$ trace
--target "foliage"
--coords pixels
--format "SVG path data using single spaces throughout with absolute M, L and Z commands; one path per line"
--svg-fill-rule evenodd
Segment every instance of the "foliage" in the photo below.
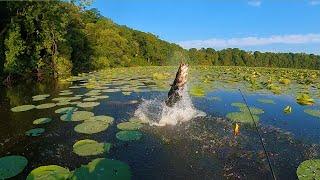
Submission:
M 1 157 L 0 160 L 0 179 L 5 179 L 13 177 L 22 172 L 23 170 L 27 165 L 28 161 L 25 157 L 21 156 L 11 155 L 13 156 L 9 156 Z
M 31 171 L 27 177 L 26 180 L 39 180 L 43 179 L 52 180 L 66 180 L 70 176 L 70 172 L 68 169 L 55 165 L 49 165 L 47 166 L 41 166 Z

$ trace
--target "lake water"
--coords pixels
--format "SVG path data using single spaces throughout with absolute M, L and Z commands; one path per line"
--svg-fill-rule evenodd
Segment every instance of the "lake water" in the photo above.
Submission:
M 130 141 L 119 140 L 116 135 L 119 131 L 117 124 L 124 122 L 135 116 L 137 110 L 141 104 L 149 100 L 157 99 L 160 107 L 165 98 L 175 75 L 176 67 L 142 67 L 140 68 L 122 68 L 79 75 L 62 82 L 38 83 L 24 83 L 11 88 L 1 88 L 0 95 L 0 157 L 11 155 L 20 155 L 28 158 L 28 163 L 25 169 L 12 179 L 25 179 L 30 171 L 40 166 L 51 165 L 57 165 L 67 168 L 71 171 L 95 159 L 104 157 L 121 161 L 130 166 L 132 179 L 272 179 L 271 172 L 257 132 L 248 113 L 244 108 L 242 92 L 249 106 L 259 112 L 255 114 L 259 130 L 269 155 L 272 167 L 278 179 L 297 179 L 296 170 L 300 163 L 305 160 L 319 158 L 320 148 L 320 116 L 307 114 L 306 109 L 316 111 L 320 109 L 319 71 L 315 71 L 254 68 L 220 67 L 190 67 L 188 88 L 192 103 L 195 109 L 204 112 L 206 116 L 196 117 L 186 122 L 164 126 L 152 126 L 146 123 L 138 131 L 142 133 L 141 139 Z M 76 132 L 74 128 L 83 121 L 60 121 L 61 114 L 54 111 L 63 107 L 77 107 L 79 111 L 86 111 L 93 112 L 95 116 L 102 115 L 113 117 L 114 121 L 103 131 L 89 134 Z M 100 142 L 112 143 L 111 151 L 99 155 L 81 156 L 73 152 L 73 145 L 78 141 L 84 139 L 90 139 Z M 313 100 L 312 105 L 300 105 L 296 99 L 298 93 L 308 93 Z M 30 104 L 39 107 L 21 112 L 13 112 L 10 108 Z M 29 130 L 34 128 L 44 128 L 46 132 L 34 137 L 24 134 Z M 33 120 L 43 117 L 52 118 L 51 122 L 44 124 L 34 125 Z M 233 112 L 242 113 L 247 118 L 238 120 L 227 118 Z M 280 92 L 275 93 L 275 89 L 263 84 L 271 79 Z M 42 99 L 32 98 L 34 95 L 47 94 L 51 96 Z M 235 137 L 234 132 L 236 122 L 240 127 L 240 134 Z M 282 83 L 277 81 L 282 77 L 290 78 L 290 83 Z M 92 107 L 82 107 L 81 102 L 97 102 L 94 106 L 90 104 L 85 104 Z M 288 106 L 292 107 L 292 113 L 285 113 L 283 109 Z M 53 107 L 37 106 L 45 103 L 54 103 Z M 53 99 L 59 97 L 79 97 L 72 99 Z M 249 81 L 245 77 L 252 77 Z M 309 83 L 300 83 L 308 80 Z

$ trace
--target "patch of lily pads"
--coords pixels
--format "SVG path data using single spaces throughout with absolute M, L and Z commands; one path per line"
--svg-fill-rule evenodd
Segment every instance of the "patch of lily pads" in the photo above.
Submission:
M 79 108 L 71 107 L 63 107 L 65 108 L 60 108 L 56 110 L 55 109 L 55 113 L 62 114 L 69 113 L 67 112 L 73 111 L 71 112 L 79 110 L 77 109 Z
M 129 166 L 125 163 L 117 160 L 108 159 L 104 158 L 97 158 L 99 159 L 95 159 L 87 164 L 80 167 L 75 170 L 71 177 L 71 180 L 92 180 L 96 179 L 121 180 L 130 180 L 132 175 L 131 176 L 131 171 Z
M 56 103 L 44 103 L 46 104 L 41 104 L 37 106 L 36 105 L 36 109 L 46 109 L 51 108 L 56 106 Z
M 86 156 L 97 155 L 102 154 L 106 152 L 108 153 L 111 147 L 111 144 L 109 143 L 100 143 L 96 141 L 88 139 L 84 139 L 84 140 L 77 141 L 73 146 L 73 152 L 78 155 L 81 156 Z
M 10 155 L 12 156 L 8 156 L 2 157 L 0 159 L 0 179 L 6 179 L 11 178 L 21 173 L 27 165 L 28 164 L 28 160 L 25 157 L 16 155 Z
M 67 180 L 71 174 L 71 172 L 66 168 L 56 165 L 49 165 L 47 166 L 41 166 L 37 168 L 32 170 L 27 177 L 26 180 Z
M 87 108 L 94 107 L 100 105 L 100 102 L 82 102 L 77 104 L 78 107 Z
M 110 116 L 100 115 L 98 116 L 94 116 L 90 117 L 90 119 L 88 120 L 95 121 L 102 121 L 109 124 L 112 124 L 114 120 L 114 118 Z

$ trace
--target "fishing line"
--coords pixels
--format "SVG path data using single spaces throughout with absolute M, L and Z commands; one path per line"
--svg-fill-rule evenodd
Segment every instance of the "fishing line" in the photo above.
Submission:
M 259 137 L 260 142 L 263 148 L 263 150 L 266 156 L 268 163 L 273 179 L 275 180 L 277 179 L 275 175 L 274 171 L 271 164 L 271 161 L 268 154 L 264 143 L 259 129 L 255 121 L 252 113 L 249 107 L 245 97 L 241 90 L 242 89 L 238 89 L 248 110 L 254 125 L 257 133 Z

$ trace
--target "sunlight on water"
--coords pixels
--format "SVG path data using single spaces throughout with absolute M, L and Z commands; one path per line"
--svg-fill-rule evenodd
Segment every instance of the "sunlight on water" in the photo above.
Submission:
M 175 125 L 180 122 L 185 122 L 190 120 L 196 117 L 203 116 L 207 116 L 204 112 L 197 110 L 193 105 L 190 97 L 187 90 L 187 85 L 182 92 L 183 95 L 181 100 L 176 103 L 173 107 L 169 107 L 165 104 L 164 100 L 160 98 L 150 99 L 148 100 L 144 99 L 135 112 L 135 116 L 144 121 L 149 122 L 150 125 L 160 126 L 171 125 Z

